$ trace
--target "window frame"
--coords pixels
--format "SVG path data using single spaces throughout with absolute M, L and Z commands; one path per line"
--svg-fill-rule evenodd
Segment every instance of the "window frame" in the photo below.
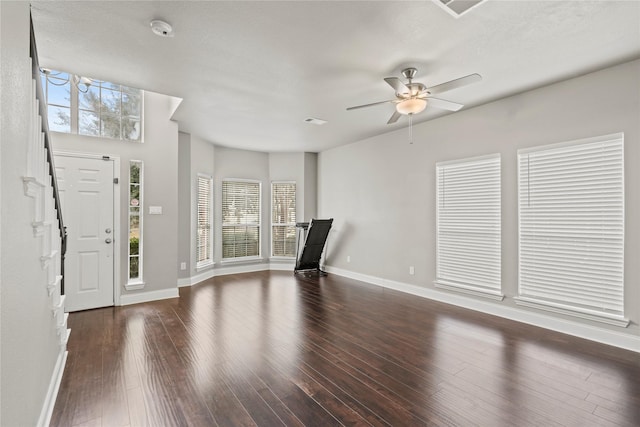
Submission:
M 498 300 L 505 299 L 502 291 L 501 178 L 501 155 L 497 153 L 483 156 L 445 161 L 436 163 L 436 278 L 434 283 L 436 287 Z M 469 233 L 473 233 L 474 239 L 460 237 Z M 447 171 L 451 183 L 447 189 Z M 450 205 L 446 207 L 447 193 Z
M 259 180 L 232 178 L 226 178 L 222 180 L 221 201 L 222 199 L 221 208 L 221 237 L 222 249 L 221 258 L 223 263 L 228 263 L 248 261 L 261 260 L 262 258 L 262 182 Z M 245 224 L 225 222 L 224 210 L 225 210 L 225 183 L 257 184 L 258 188 L 257 192 L 258 196 L 257 204 L 258 204 L 257 224 Z M 225 256 L 224 244 L 225 228 L 234 227 L 238 226 L 253 227 L 257 227 L 257 254 L 253 255 L 226 257 Z
M 274 227 L 281 227 L 285 228 L 293 227 L 294 237 L 296 233 L 297 209 L 297 185 L 296 181 L 271 181 L 271 207 L 270 211 L 271 217 L 271 227 L 270 231 L 271 237 L 271 244 L 270 257 L 274 259 L 295 259 L 296 255 L 295 250 L 296 245 L 294 241 L 294 249 L 292 255 L 274 255 Z M 274 212 L 275 194 L 274 187 L 280 185 L 293 185 L 294 205 L 294 215 L 295 219 L 293 223 L 278 223 L 274 222 Z
M 92 79 L 92 84 L 89 88 L 98 86 L 101 100 L 103 87 L 107 90 L 119 92 L 121 106 L 119 116 L 120 125 L 119 138 L 114 138 L 110 136 L 104 136 L 102 133 L 102 111 L 97 112 L 100 122 L 99 134 L 80 133 L 80 111 L 96 112 L 80 107 L 80 98 L 81 92 L 74 81 L 80 81 L 81 77 L 72 73 L 50 70 L 50 73 L 58 73 L 50 76 L 41 71 L 41 76 L 45 93 L 45 99 L 47 106 L 51 106 L 57 108 L 69 108 L 69 131 L 55 130 L 56 132 L 67 133 L 91 137 L 97 137 L 136 143 L 144 143 L 144 90 L 125 86 L 111 82 L 102 81 L 97 79 Z M 64 84 L 69 86 L 69 92 L 70 100 L 69 107 L 58 104 L 49 103 L 48 99 L 49 85 L 50 85 L 49 78 L 60 80 L 65 80 L 58 77 L 59 73 L 68 76 L 68 81 Z M 139 117 L 123 115 L 122 102 L 125 93 L 129 93 L 134 92 L 139 93 L 140 101 L 140 106 Z M 124 138 L 122 134 L 122 120 L 134 117 L 140 122 L 139 139 L 132 139 Z M 116 86 L 120 89 L 105 87 L 108 85 Z M 54 127 L 49 126 L 53 130 Z
M 515 300 L 518 305 L 549 311 L 623 327 L 630 323 L 624 316 L 625 295 L 624 284 L 624 133 L 617 133 L 608 135 L 534 147 L 518 150 L 518 294 Z M 601 296 L 585 296 L 584 292 L 588 289 L 593 295 L 609 286 L 600 282 L 593 284 L 601 273 L 611 277 L 617 275 L 620 279 L 613 290 L 618 292 L 621 300 L 616 303 L 609 300 L 607 309 Z M 589 257 L 597 256 L 598 249 L 605 243 L 608 257 L 598 258 L 602 265 L 588 279 L 592 280 L 588 287 L 584 281 L 578 288 L 574 281 L 587 274 L 586 265 L 593 270 L 593 264 L 589 264 Z M 553 278 L 548 284 L 540 285 L 540 271 L 555 271 L 561 276 L 564 287 L 550 288 Z M 548 249 L 547 254 L 556 251 L 539 271 L 531 270 L 532 260 L 536 262 L 536 253 L 542 253 L 537 261 L 544 261 L 543 249 Z M 601 215 L 597 227 L 589 227 L 590 235 L 601 233 L 598 237 L 579 234 L 595 215 Z M 569 222 L 574 238 L 566 236 L 568 228 L 548 217 L 562 211 L 565 224 Z M 535 229 L 537 241 L 530 230 L 523 236 L 524 228 L 532 228 L 531 221 L 527 222 L 529 216 L 535 216 L 536 223 L 546 224 Z M 532 177 L 532 167 L 539 171 L 549 170 L 556 173 L 552 180 L 540 181 L 545 179 L 544 171 Z M 589 145 L 596 150 L 598 145 L 602 145 L 600 160 L 595 155 L 588 157 Z M 564 242 L 567 249 L 574 245 L 575 250 L 558 253 L 558 242 Z M 605 144 L 617 145 L 613 154 L 603 155 Z M 562 181 L 563 177 L 574 178 L 570 183 L 565 181 L 564 185 L 574 187 L 563 194 Z M 531 166 L 531 155 L 545 156 L 545 152 L 548 157 Z M 571 286 L 580 291 L 573 294 L 573 301 L 567 301 L 566 294 Z M 532 194 L 537 198 L 538 211 L 525 212 L 531 208 Z M 581 210 L 576 209 L 578 205 L 567 203 L 579 194 Z M 554 209 L 551 191 L 555 191 L 556 199 L 563 202 Z M 531 192 L 532 179 L 541 190 L 537 195 Z M 585 182 L 590 190 L 602 190 L 596 194 L 592 191 L 586 193 L 580 188 Z M 602 195 L 607 195 L 606 210 L 595 206 L 605 200 Z M 572 165 L 570 159 L 583 163 L 573 163 L 576 174 L 569 175 Z M 590 299 L 597 299 L 601 306 L 584 302 Z M 549 159 L 558 165 L 555 170 L 543 164 L 549 165 Z M 581 219 L 566 215 L 576 210 Z M 607 219 L 619 221 L 619 225 L 604 223 Z M 532 244 L 540 245 L 534 252 L 529 249 Z M 552 237 L 543 238 L 545 233 L 554 232 Z M 545 295 L 544 286 L 554 291 Z M 562 263 L 554 261 L 564 256 Z M 612 171 L 602 172 L 613 165 Z M 578 271 L 573 277 L 569 270 Z M 539 209 L 546 202 L 545 210 Z M 555 292 L 556 298 L 548 296 Z M 603 192 L 608 187 L 611 193 Z M 619 269 L 604 270 L 608 267 Z
M 144 195 L 144 161 L 132 159 L 129 161 L 128 194 L 127 213 L 128 219 L 127 228 L 128 232 L 127 247 L 127 289 L 138 289 L 137 284 L 140 288 L 144 287 L 143 238 Z M 138 255 L 131 255 L 131 220 L 133 216 L 131 208 L 138 207 Z M 139 183 L 132 183 L 131 166 L 135 163 L 139 164 Z M 131 261 L 132 257 L 137 257 L 138 261 L 138 277 L 131 278 Z M 131 205 L 132 195 L 132 185 L 138 185 L 138 206 Z
M 213 178 L 210 174 L 198 173 L 196 180 L 196 263 L 196 271 L 208 268 L 214 264 L 214 226 L 213 222 L 214 216 L 214 195 Z M 209 194 L 208 207 L 208 214 L 207 223 L 205 226 L 209 229 L 208 244 L 209 257 L 202 260 L 200 260 L 200 229 L 201 231 L 200 215 L 201 193 L 200 195 L 201 184 L 201 180 L 206 180 Z

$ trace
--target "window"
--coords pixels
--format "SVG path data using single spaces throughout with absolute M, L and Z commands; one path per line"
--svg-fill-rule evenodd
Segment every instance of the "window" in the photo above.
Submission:
M 260 256 L 261 188 L 260 182 L 239 180 L 225 180 L 222 184 L 222 255 L 223 259 L 243 258 Z
M 278 257 L 295 257 L 296 249 L 296 182 L 272 182 L 272 251 L 271 256 Z
M 196 268 L 203 268 L 213 264 L 213 254 L 212 223 L 212 205 L 213 201 L 212 196 L 213 179 L 209 175 L 198 174 L 197 181 L 197 232 L 196 253 L 197 261 Z
M 492 155 L 483 157 L 447 162 L 441 162 L 436 165 L 437 183 L 437 237 L 436 286 L 501 300 L 503 296 L 501 292 L 501 222 L 500 155 Z
M 623 264 L 624 234 L 623 141 L 622 133 L 607 136 L 526 149 L 518 151 L 519 187 L 519 297 L 516 301 L 520 304 L 555 311 L 624 326 L 629 323 L 623 318 L 624 300 Z
M 66 73 L 47 70 L 42 71 L 42 80 L 48 107 L 48 116 L 49 128 L 53 131 L 105 137 L 109 138 L 134 141 L 142 141 L 142 114 L 143 94 L 141 90 Z
M 129 275 L 128 273 L 129 282 L 142 282 L 142 232 L 143 192 L 143 161 L 133 160 L 130 161 L 129 178 L 129 243 L 128 247 Z

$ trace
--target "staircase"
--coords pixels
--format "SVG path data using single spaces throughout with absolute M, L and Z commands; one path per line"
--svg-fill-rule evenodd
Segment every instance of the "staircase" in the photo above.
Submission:
M 41 267 L 46 273 L 47 282 L 45 284 L 50 300 L 52 316 L 55 320 L 61 352 L 65 351 L 70 332 L 67 326 L 68 314 L 64 312 L 64 257 L 66 249 L 66 232 L 63 221 L 59 194 L 58 192 L 47 120 L 47 107 L 41 82 L 35 38 L 32 24 L 30 49 L 32 76 L 30 99 L 30 125 L 27 146 L 27 154 L 26 174 L 22 177 L 25 197 L 34 198 L 32 217 L 33 238 L 39 240 L 41 252 L 40 261 Z

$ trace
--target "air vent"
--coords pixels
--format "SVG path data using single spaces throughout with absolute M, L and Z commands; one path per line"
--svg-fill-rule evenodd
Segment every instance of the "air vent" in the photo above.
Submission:
M 304 121 L 307 123 L 309 123 L 317 125 L 322 125 L 328 122 L 325 120 L 320 119 L 316 118 L 306 118 Z
M 450 14 L 457 18 L 461 16 L 482 3 L 483 3 L 487 0 L 432 0 Z

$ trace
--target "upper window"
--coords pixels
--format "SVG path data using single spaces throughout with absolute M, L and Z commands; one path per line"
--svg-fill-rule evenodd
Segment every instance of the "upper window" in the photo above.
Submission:
M 202 268 L 213 264 L 213 250 L 212 227 L 213 213 L 212 205 L 213 201 L 212 196 L 213 181 L 211 176 L 199 174 L 197 180 L 197 233 L 196 252 L 197 261 L 196 268 Z
M 271 255 L 275 257 L 295 257 L 296 247 L 296 182 L 272 182 L 272 251 Z
M 260 256 L 261 196 L 261 183 L 256 181 L 236 180 L 223 180 L 222 188 L 222 259 L 256 257 Z
M 500 155 L 492 155 L 477 158 L 446 162 L 441 162 L 436 165 L 437 181 L 437 235 L 436 286 L 498 299 L 502 299 L 501 286 L 501 210 Z
M 624 299 L 624 199 L 623 176 L 623 134 L 607 136 L 520 150 L 518 154 L 519 184 L 519 296 L 517 303 L 565 313 L 624 326 L 628 323 L 623 319 Z
M 141 90 L 66 73 L 42 69 L 42 81 L 48 108 L 48 117 L 49 129 L 53 131 L 105 137 L 109 138 L 134 141 L 142 141 L 142 126 L 143 94 Z

